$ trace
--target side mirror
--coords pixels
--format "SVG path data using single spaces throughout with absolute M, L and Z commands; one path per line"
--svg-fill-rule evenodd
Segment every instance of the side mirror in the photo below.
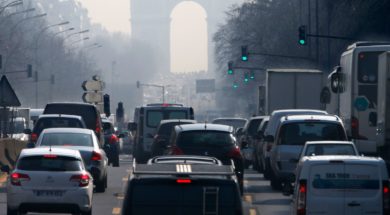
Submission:
M 29 135 L 33 132 L 32 131 L 31 129 L 24 129 L 23 133 Z
M 274 136 L 270 135 L 268 135 L 264 137 L 264 140 L 267 142 L 274 142 Z
M 137 123 L 133 122 L 129 122 L 131 123 L 128 123 L 128 130 L 131 131 L 136 131 L 137 129 Z
M 1 172 L 4 172 L 9 174 L 10 170 L 10 169 L 8 165 L 5 165 L 1 167 Z
M 32 142 L 28 142 L 30 143 L 27 143 L 26 147 L 29 148 L 35 148 L 35 144 Z
M 341 68 L 340 66 L 336 66 L 334 69 L 334 71 L 327 77 L 330 79 L 330 83 L 331 89 L 333 93 L 339 93 L 343 92 L 344 88 L 343 87 L 343 75 L 341 73 Z

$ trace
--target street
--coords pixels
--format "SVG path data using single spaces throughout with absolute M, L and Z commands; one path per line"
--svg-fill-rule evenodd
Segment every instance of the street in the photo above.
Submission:
M 245 187 L 245 192 L 242 199 L 243 201 L 244 215 L 284 215 L 288 214 L 289 198 L 284 196 L 279 192 L 272 191 L 269 185 L 269 181 L 263 179 L 262 175 L 252 170 L 246 170 L 244 185 Z M 109 167 L 108 187 L 105 193 L 94 193 L 93 200 L 93 215 L 99 215 L 120 214 L 123 198 L 123 193 L 131 167 L 131 157 L 127 155 L 121 155 L 120 163 L 120 167 Z M 3 185 L 0 189 L 0 215 L 6 215 L 6 204 L 7 200 L 6 195 L 6 189 Z M 33 215 L 37 213 L 29 213 Z

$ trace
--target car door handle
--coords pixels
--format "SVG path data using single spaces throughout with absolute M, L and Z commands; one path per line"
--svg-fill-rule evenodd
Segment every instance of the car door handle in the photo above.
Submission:
M 356 207 L 362 205 L 359 203 L 354 201 L 349 203 L 348 202 L 348 206 L 352 207 Z

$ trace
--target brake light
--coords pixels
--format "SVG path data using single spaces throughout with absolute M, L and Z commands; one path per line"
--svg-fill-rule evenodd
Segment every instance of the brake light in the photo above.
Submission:
M 96 121 L 95 130 L 96 134 L 100 134 L 101 130 L 100 126 L 100 122 L 98 118 Z
M 119 140 L 116 135 L 112 134 L 109 140 L 109 143 L 112 144 L 116 144 Z
M 173 146 L 172 149 L 172 155 L 183 155 L 184 153 L 179 147 L 175 146 Z
M 390 215 L 390 194 L 389 181 L 383 181 L 383 192 L 382 196 L 383 200 L 383 214 L 386 215 Z
M 48 154 L 43 156 L 44 158 L 53 159 L 57 158 L 57 155 Z
M 242 157 L 240 149 L 237 147 L 233 148 L 230 152 L 228 152 L 227 156 L 231 158 L 236 158 L 241 159 Z
M 359 138 L 359 121 L 356 117 L 352 117 L 351 120 L 351 133 L 352 137 L 356 139 Z
M 192 183 L 192 180 L 190 179 L 178 179 L 175 181 L 179 184 L 188 184 Z
M 94 161 L 100 161 L 102 158 L 101 154 L 95 151 L 93 151 L 92 154 L 91 160 Z
M 36 142 L 38 138 L 38 135 L 35 133 L 31 133 L 31 141 Z
M 306 213 L 306 197 L 307 191 L 306 180 L 300 180 L 299 183 L 298 193 L 297 210 L 297 215 L 305 215 Z
M 11 184 L 15 186 L 21 186 L 21 182 L 24 181 L 30 181 L 30 177 L 26 174 L 18 173 L 12 173 L 10 179 L 11 177 Z
M 90 181 L 90 179 L 89 175 L 84 173 L 84 174 L 79 175 L 75 175 L 71 176 L 70 180 L 71 182 L 75 182 L 79 183 L 79 187 L 83 187 L 88 186 L 88 185 Z

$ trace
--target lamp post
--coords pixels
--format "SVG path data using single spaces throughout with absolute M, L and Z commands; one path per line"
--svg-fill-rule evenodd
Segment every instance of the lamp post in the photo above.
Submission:
M 75 44 L 83 41 L 91 39 L 89 37 L 85 37 L 79 40 L 77 40 L 69 44 L 69 46 L 71 46 Z
M 81 34 L 89 32 L 89 29 L 85 29 L 87 30 L 83 30 L 78 32 L 72 33 L 68 35 L 64 38 L 64 41 L 74 35 Z

